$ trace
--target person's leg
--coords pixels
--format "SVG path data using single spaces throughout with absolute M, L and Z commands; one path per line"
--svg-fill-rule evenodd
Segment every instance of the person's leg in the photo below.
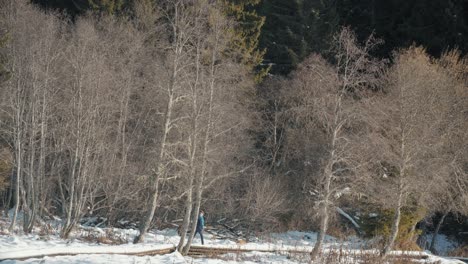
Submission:
M 201 229 L 199 232 L 201 238 L 201 242 L 203 246 L 204 244 L 203 232 Z
M 197 234 L 200 234 L 201 237 L 201 234 L 199 230 L 198 229 L 195 231 L 194 238 L 195 238 Z

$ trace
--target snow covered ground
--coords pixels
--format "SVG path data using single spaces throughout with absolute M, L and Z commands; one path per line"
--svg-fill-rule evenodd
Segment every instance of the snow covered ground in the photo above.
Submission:
M 312 232 L 306 232 L 292 231 L 280 234 L 273 234 L 255 239 L 251 242 L 241 245 L 229 240 L 220 240 L 207 233 L 205 235 L 205 245 L 211 247 L 228 247 L 255 250 L 251 252 L 236 254 L 230 253 L 214 258 L 199 258 L 185 257 L 176 252 L 164 255 L 146 256 L 121 255 L 125 253 L 133 253 L 174 247 L 178 242 L 179 238 L 175 229 L 155 230 L 149 232 L 144 243 L 135 245 L 131 243 L 137 232 L 137 230 L 108 228 L 81 228 L 73 234 L 70 240 L 59 240 L 56 229 L 52 227 L 52 234 L 45 234 L 40 230 L 36 230 L 33 235 L 8 235 L 4 225 L 0 230 L 0 259 L 23 258 L 23 260 L 6 260 L 1 263 L 46 263 L 50 264 L 67 263 L 87 263 L 91 264 L 100 263 L 204 263 L 212 264 L 257 263 L 287 264 L 294 263 L 304 263 L 309 261 L 308 254 L 290 254 L 285 252 L 289 250 L 310 252 L 316 239 L 316 234 Z M 371 251 L 360 250 L 365 242 L 355 238 L 345 241 L 340 241 L 332 237 L 326 237 L 325 252 L 333 250 L 341 250 L 356 255 Z M 124 243 L 118 245 L 112 245 L 100 243 L 88 238 L 100 236 L 105 237 L 110 235 Z M 429 259 L 419 261 L 423 263 L 435 263 L 439 261 L 444 264 L 463 263 L 453 260 L 448 260 L 429 255 Z M 351 257 L 342 258 L 341 263 L 358 263 Z M 31 256 L 52 255 L 62 253 L 71 254 L 66 256 L 51 256 L 39 258 Z M 259 251 L 272 249 L 279 250 L 275 253 Z M 200 245 L 199 237 L 195 237 L 194 245 Z M 405 252 L 405 254 L 428 254 L 419 252 Z

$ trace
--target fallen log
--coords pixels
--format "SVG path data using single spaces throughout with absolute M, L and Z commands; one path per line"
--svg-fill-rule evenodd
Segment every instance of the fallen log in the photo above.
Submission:
M 7 252 L 3 252 L 0 257 L 0 261 L 11 260 L 24 260 L 34 258 L 39 258 L 61 256 L 72 256 L 84 254 L 100 254 L 123 255 L 148 256 L 169 254 L 175 251 L 176 247 L 173 245 L 167 246 L 162 246 L 151 248 L 125 248 L 117 246 L 115 247 L 110 247 L 100 248 L 96 247 L 84 248 L 78 248 L 71 250 L 66 247 L 60 247 L 43 249 L 29 250 L 25 252 L 24 250 L 16 252 L 17 251 Z

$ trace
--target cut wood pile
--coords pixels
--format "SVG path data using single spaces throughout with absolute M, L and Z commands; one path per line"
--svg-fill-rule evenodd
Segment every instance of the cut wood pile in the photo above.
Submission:
M 212 235 L 218 239 L 226 239 L 237 242 L 242 241 L 247 241 L 250 236 L 252 238 L 253 232 L 249 231 L 249 228 L 245 221 L 238 219 L 231 219 L 223 218 L 218 220 L 208 223 L 204 231 Z M 84 227 L 98 227 L 103 228 L 108 227 L 108 222 L 106 218 L 100 217 L 86 217 L 81 219 L 80 224 Z M 113 227 L 125 229 L 137 229 L 139 223 L 137 222 L 121 219 L 114 224 Z M 157 224 L 157 228 L 160 229 L 172 228 L 179 229 L 182 223 L 182 219 L 177 219 L 169 222 L 164 222 Z
M 252 232 L 249 232 L 248 226 L 242 220 L 236 219 L 231 219 L 223 218 L 216 221 L 208 223 L 205 227 L 204 232 L 211 234 L 214 238 L 218 239 L 236 241 L 234 242 L 241 243 L 247 241 L 249 237 L 252 237 Z M 179 230 L 180 226 L 182 223 L 182 219 L 172 220 L 170 223 L 164 223 L 161 225 L 165 228 L 176 228 Z M 187 232 L 190 233 L 190 230 Z
M 224 218 L 218 220 L 210 225 L 207 226 L 205 230 L 208 233 L 212 234 L 215 238 L 220 239 L 227 239 L 238 242 L 243 240 L 244 242 L 248 239 L 250 234 L 248 226 L 242 221 L 238 219 L 230 219 Z

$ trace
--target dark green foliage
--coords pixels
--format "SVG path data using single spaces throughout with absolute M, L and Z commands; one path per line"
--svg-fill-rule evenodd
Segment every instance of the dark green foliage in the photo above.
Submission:
M 259 10 L 260 14 L 266 17 L 265 25 L 262 31 L 261 42 L 261 47 L 267 48 L 266 58 L 266 62 L 272 64 L 272 73 L 287 74 L 299 63 L 312 52 L 319 53 L 325 55 L 328 53 L 332 37 L 340 28 L 337 1 L 333 0 L 292 0 L 288 1 L 282 0 L 264 0 Z
M 394 49 L 402 47 L 407 47 L 413 44 L 424 46 L 430 54 L 436 56 L 440 55 L 443 51 L 457 47 L 465 53 L 468 51 L 468 22 L 467 18 L 468 6 L 468 2 L 463 0 L 450 0 L 446 1 L 432 0 L 416 0 L 412 1 L 396 0 L 387 1 L 369 0 L 342 0 L 337 2 L 341 20 L 340 25 L 350 25 L 357 33 L 362 38 L 366 37 L 375 30 L 377 37 L 383 38 L 386 42 L 380 49 L 378 55 L 387 57 Z
M 420 234 L 420 231 L 414 228 L 418 222 L 422 220 L 426 214 L 426 210 L 423 208 L 411 208 L 407 207 L 402 210 L 401 218 L 396 245 L 397 249 L 413 250 L 417 250 L 419 249 L 415 242 L 415 238 Z M 377 216 L 367 213 L 363 214 L 360 218 L 360 225 L 365 236 L 370 237 L 381 237 L 386 240 L 390 235 L 394 214 L 394 210 L 388 209 L 380 210 L 376 209 L 371 212 L 377 214 Z
M 259 48 L 259 40 L 262 27 L 264 24 L 264 17 L 260 16 L 253 8 L 258 4 L 260 0 L 225 0 L 226 14 L 236 21 L 232 34 L 233 37 L 231 47 L 232 55 L 245 65 L 252 70 L 257 69 L 256 80 L 259 81 L 264 77 L 268 70 L 258 66 L 263 62 L 264 51 Z
M 267 49 L 265 58 L 265 62 L 272 65 L 272 73 L 288 74 L 308 53 L 309 45 L 307 41 L 306 31 L 308 26 L 306 15 L 303 9 L 303 2 L 299 0 L 292 0 L 288 1 L 280 0 L 272 0 L 268 1 L 263 1 L 262 5 L 259 10 L 260 14 L 266 17 L 266 21 L 261 36 L 261 46 Z
M 127 1 L 123 0 L 88 0 L 88 3 L 91 9 L 111 14 L 122 11 Z
M 410 46 L 414 44 L 424 46 L 430 54 L 436 56 L 440 55 L 443 51 L 457 47 L 465 54 L 468 50 L 468 1 L 458 0 L 441 1 L 437 0 L 418 0 L 412 1 L 394 0 L 269 0 L 264 0 L 259 7 L 259 14 L 267 18 L 261 36 L 261 47 L 268 49 L 265 58 L 267 63 L 273 63 L 272 73 L 287 74 L 306 56 L 312 52 L 316 52 L 327 55 L 330 44 L 331 36 L 343 26 L 350 26 L 356 33 L 359 39 L 363 40 L 373 33 L 379 38 L 384 39 L 385 43 L 373 52 L 380 57 L 390 57 L 393 50 Z
M 115 14 L 119 13 L 123 11 L 130 6 L 130 4 L 134 2 L 133 0 L 30 0 L 34 3 L 38 4 L 43 7 L 49 9 L 53 9 L 65 11 L 70 15 L 73 16 L 79 15 L 91 10 L 92 11 L 103 12 L 109 14 Z
M 443 51 L 457 47 L 465 55 L 468 49 L 468 1 L 460 0 L 417 0 L 411 1 L 397 0 L 225 0 L 227 13 L 237 21 L 234 31 L 233 47 L 242 61 L 251 68 L 260 68 L 264 70 L 259 73 L 260 80 L 270 65 L 272 73 L 287 74 L 310 53 L 315 52 L 327 56 L 332 36 L 343 26 L 350 26 L 356 33 L 359 39 L 364 40 L 372 33 L 386 41 L 373 54 L 382 57 L 390 57 L 394 49 L 408 47 L 413 44 L 424 46 L 431 55 L 439 56 Z M 30 0 L 46 8 L 64 10 L 72 16 L 80 15 L 90 10 L 112 14 L 119 14 L 132 7 L 136 0 Z

